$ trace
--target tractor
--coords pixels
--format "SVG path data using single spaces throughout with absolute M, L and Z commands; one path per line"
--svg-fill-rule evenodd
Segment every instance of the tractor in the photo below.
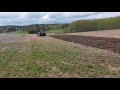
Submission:
M 46 36 L 46 33 L 44 31 L 40 30 L 37 34 L 37 36 Z

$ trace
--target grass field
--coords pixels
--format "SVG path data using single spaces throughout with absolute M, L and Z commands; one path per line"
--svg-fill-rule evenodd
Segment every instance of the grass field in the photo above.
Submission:
M 64 30 L 50 30 L 46 31 L 48 34 L 64 34 L 65 33 Z
M 11 32 L 11 34 L 16 34 L 19 35 L 17 34 L 21 35 L 25 35 L 29 33 L 26 31 L 14 31 L 16 32 Z
M 120 54 L 108 50 L 95 48 L 78 44 L 72 42 L 68 42 L 50 37 L 49 36 L 41 37 L 37 37 L 36 35 L 32 35 L 26 34 L 23 37 L 22 34 L 10 34 L 9 36 L 5 36 L 6 40 L 5 39 L 3 43 L 1 37 L 2 36 L 6 35 L 4 34 L 0 34 L 0 77 L 2 78 L 6 78 L 6 77 L 10 78 L 14 77 L 15 78 L 27 78 L 31 77 L 36 78 L 36 77 L 43 78 L 49 78 L 53 77 L 58 78 L 62 77 L 64 78 L 77 77 L 75 78 L 88 77 L 97 77 L 95 78 L 102 77 L 106 77 L 104 78 L 113 77 L 120 77 Z M 9 39 L 11 37 L 15 37 L 15 38 Z

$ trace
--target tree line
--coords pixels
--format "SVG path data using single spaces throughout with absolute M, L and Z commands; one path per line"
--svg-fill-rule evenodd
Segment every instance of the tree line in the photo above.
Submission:
M 71 32 L 80 32 L 93 31 L 100 30 L 115 29 L 120 29 L 120 16 L 118 17 L 114 17 L 101 19 L 87 20 L 79 20 L 74 22 L 70 24 L 69 29 L 68 31 Z
M 68 28 L 65 28 L 69 26 L 69 24 L 33 24 L 31 25 L 17 26 L 12 25 L 6 26 L 0 26 L 0 33 L 12 32 L 19 31 L 26 31 L 31 34 L 39 32 L 41 30 L 45 31 L 50 30 L 54 30 L 58 29 L 59 30 L 63 30 L 64 28 L 64 30 Z

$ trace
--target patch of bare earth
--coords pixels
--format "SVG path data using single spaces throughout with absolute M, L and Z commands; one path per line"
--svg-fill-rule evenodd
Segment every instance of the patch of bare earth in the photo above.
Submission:
M 110 65 L 109 64 L 108 68 L 112 73 L 116 74 L 120 73 L 120 66 L 118 67 L 114 67 Z

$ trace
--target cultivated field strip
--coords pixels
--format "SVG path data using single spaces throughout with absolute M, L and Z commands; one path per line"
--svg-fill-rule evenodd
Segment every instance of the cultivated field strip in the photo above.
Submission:
M 116 38 L 112 38 L 102 37 L 96 37 L 88 36 L 74 35 L 48 35 L 51 37 L 59 39 L 70 42 L 72 42 L 84 45 L 98 48 L 103 49 L 112 50 L 112 51 L 120 53 L 120 39 Z

